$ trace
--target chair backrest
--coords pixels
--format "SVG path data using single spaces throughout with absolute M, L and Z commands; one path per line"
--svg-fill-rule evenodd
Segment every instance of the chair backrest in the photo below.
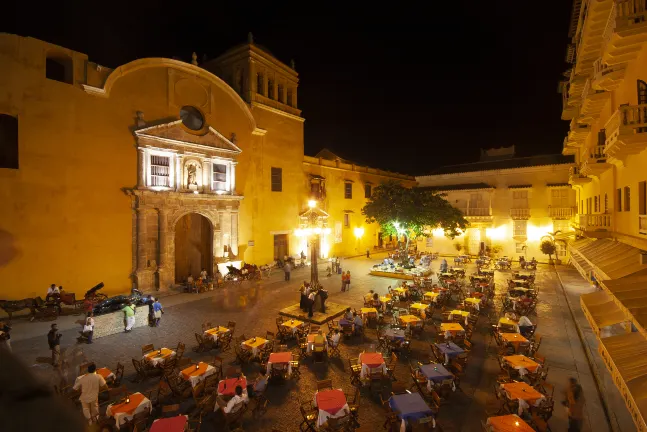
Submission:
M 162 408 L 162 414 L 177 413 L 178 413 L 180 409 L 180 405 L 178 404 L 174 404 L 172 405 L 163 405 Z
M 332 379 L 327 379 L 325 380 L 317 381 L 317 391 L 328 389 L 332 389 Z
M 114 373 L 115 373 L 114 385 L 118 385 L 120 384 L 124 374 L 125 366 L 119 362 L 118 362 Z
M 144 355 L 155 350 L 153 344 L 145 344 L 147 345 L 142 345 L 141 349 L 142 355 Z
M 275 338 L 275 333 L 273 332 L 268 331 L 267 330 L 265 339 L 267 339 L 269 341 L 273 341 Z
M 407 389 L 404 383 L 398 382 L 393 382 L 392 385 L 391 389 L 391 393 L 395 395 L 406 393 Z

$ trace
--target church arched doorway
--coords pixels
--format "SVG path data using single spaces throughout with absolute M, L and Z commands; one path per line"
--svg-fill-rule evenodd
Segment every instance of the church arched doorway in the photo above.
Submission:
M 180 218 L 176 224 L 175 229 L 175 282 L 180 283 L 185 281 L 189 275 L 193 275 L 194 279 L 198 277 L 202 269 L 206 269 L 209 275 L 212 275 L 213 248 L 213 228 L 209 219 L 197 213 L 189 213 Z

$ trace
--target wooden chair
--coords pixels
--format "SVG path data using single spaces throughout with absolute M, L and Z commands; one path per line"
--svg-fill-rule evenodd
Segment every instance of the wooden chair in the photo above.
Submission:
M 136 376 L 134 380 L 135 382 L 139 382 L 151 377 L 160 375 L 162 373 L 162 369 L 153 367 L 148 363 L 134 359 L 131 359 L 136 372 Z
M 292 359 L 290 362 L 291 369 L 293 378 L 298 379 L 301 377 L 300 370 L 300 355 L 298 354 L 294 354 L 292 355 Z
M 183 357 L 185 350 L 185 344 L 181 342 L 178 342 L 178 344 L 175 350 L 176 353 L 175 360 L 178 361 Z
M 211 364 L 215 369 L 214 375 L 219 379 L 221 379 L 223 371 L 223 360 L 220 356 L 216 356 L 215 355 L 214 360 Z
M 318 411 L 313 405 L 311 401 L 301 401 L 299 409 L 302 416 L 303 420 L 298 429 L 302 432 L 311 431 L 313 432 L 318 430 L 316 423 L 318 419 Z
M 402 383 L 397 382 L 399 383 L 392 383 L 391 388 L 391 395 L 394 395 L 403 394 L 407 392 L 407 390 L 406 386 Z
M 317 391 L 326 390 L 332 390 L 332 379 L 327 379 L 325 380 L 317 381 L 316 385 L 317 389 Z
M 211 322 L 206 322 L 202 323 L 202 331 L 205 332 L 205 331 L 213 328 L 213 326 Z
M 230 350 L 231 342 L 232 342 L 233 332 L 230 331 L 230 332 L 223 335 L 218 339 L 219 347 L 221 354 Z
M 348 360 L 349 364 L 350 377 L 351 385 L 357 386 L 361 386 L 361 365 L 358 358 L 351 358 Z
M 230 332 L 233 336 L 234 330 L 235 332 L 236 322 L 234 321 L 229 321 L 227 325 L 227 326 L 230 330 Z
M 252 358 L 252 352 L 248 350 L 242 348 L 239 343 L 235 343 L 234 346 L 235 353 L 236 357 L 236 362 L 240 363 L 242 366 L 242 364 L 246 364 L 250 362 Z
M 199 352 L 209 351 L 209 350 L 213 348 L 214 343 L 212 339 L 196 332 L 197 333 L 194 333 L 198 346 L 194 347 L 194 351 Z
M 543 366 L 546 362 L 546 358 L 542 355 L 535 353 L 533 359 L 536 362 Z
M 397 365 L 398 357 L 394 352 L 392 352 L 389 361 L 386 365 L 387 371 L 386 371 L 389 378 L 394 381 L 396 380 L 394 373 Z
M 153 392 L 155 395 L 155 400 L 151 399 L 154 405 L 160 405 L 163 400 L 169 399 L 173 396 L 173 392 L 170 387 L 168 383 L 165 379 L 161 379 L 158 384 L 157 388 Z
M 161 417 L 164 418 L 169 417 L 173 417 L 180 414 L 180 404 L 173 404 L 171 405 L 163 405 L 161 408 Z
M 154 346 L 153 344 L 145 344 L 147 345 L 142 345 L 141 349 L 142 355 L 143 356 L 147 354 L 148 353 L 155 351 Z
M 186 368 L 192 364 L 192 360 L 189 358 L 183 358 L 179 360 L 181 361 L 176 362 L 176 366 L 181 370 L 185 369 Z
M 115 371 L 114 370 L 115 377 L 109 384 L 110 387 L 119 387 L 121 384 L 123 377 L 125 368 L 124 365 L 119 362 L 118 361 Z

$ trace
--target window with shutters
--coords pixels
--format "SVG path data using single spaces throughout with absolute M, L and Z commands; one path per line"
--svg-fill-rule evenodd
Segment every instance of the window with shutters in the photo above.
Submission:
M 638 183 L 639 187 L 638 191 L 639 197 L 639 206 L 638 210 L 640 215 L 647 215 L 647 182 L 643 181 Z
M 150 186 L 157 187 L 170 187 L 170 172 L 171 168 L 170 163 L 170 156 L 156 155 L 150 155 Z
M 279 102 L 283 103 L 285 102 L 284 87 L 282 84 L 278 84 L 278 88 L 277 92 L 278 94 L 278 98 L 277 98 Z
M 517 191 L 513 191 L 513 208 L 518 209 L 523 209 L 528 208 L 528 191 L 526 190 L 515 190 Z
M 630 187 L 626 186 L 625 188 L 624 186 L 624 211 L 630 211 Z
M 565 208 L 569 207 L 569 189 L 563 188 L 557 189 L 551 189 L 551 206 L 554 208 Z
M 527 234 L 527 221 L 525 220 L 514 220 L 513 232 L 513 236 L 518 237 L 525 237 Z
M 370 198 L 372 194 L 372 188 L 371 184 L 365 184 L 365 198 Z
M 349 228 L 350 226 L 350 214 L 348 213 L 344 213 L 344 226 L 345 228 Z
M 282 168 L 272 167 L 271 170 L 271 191 L 276 192 L 281 192 L 282 190 Z
M 346 182 L 344 186 L 344 198 L 347 199 L 352 199 L 352 183 L 348 182 Z
M 268 86 L 267 97 L 271 99 L 274 99 L 274 81 L 270 79 L 269 81 L 268 79 Z
M 264 93 L 264 77 L 262 73 L 257 73 L 257 90 L 256 88 L 257 93 L 263 95 Z

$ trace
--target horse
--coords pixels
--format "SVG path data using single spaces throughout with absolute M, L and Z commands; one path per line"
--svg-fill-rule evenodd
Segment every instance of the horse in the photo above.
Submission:
M 31 314 L 30 321 L 32 321 L 35 319 L 36 309 L 39 309 L 43 307 L 45 303 L 41 297 L 34 298 L 27 298 L 20 300 L 0 300 L 0 309 L 4 310 L 8 315 L 11 321 L 13 313 L 25 309 L 30 309 Z

